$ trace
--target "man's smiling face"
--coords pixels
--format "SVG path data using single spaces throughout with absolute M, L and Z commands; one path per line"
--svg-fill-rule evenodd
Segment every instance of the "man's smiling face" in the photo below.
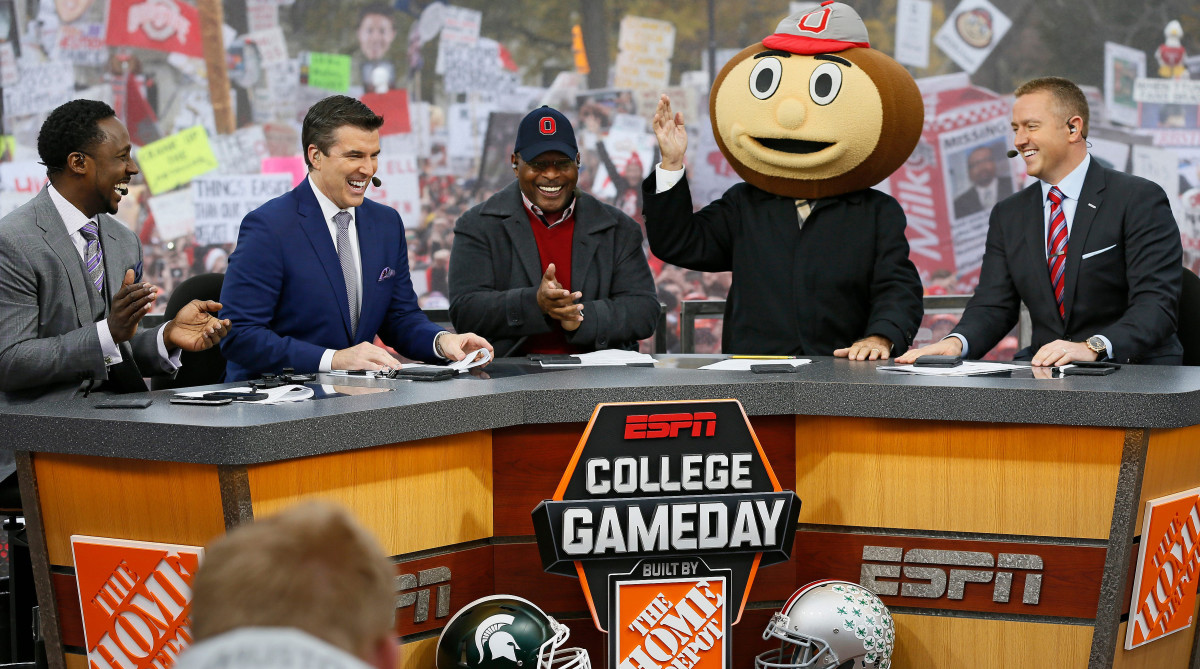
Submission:
M 347 209 L 361 205 L 371 178 L 377 172 L 380 147 L 378 130 L 368 130 L 345 124 L 334 131 L 333 142 L 327 154 L 323 154 L 314 144 L 308 147 L 308 157 L 311 164 L 310 176 L 319 189 L 340 209 Z
M 519 154 L 513 153 L 512 160 L 515 165 L 520 189 L 529 200 L 547 214 L 556 213 L 564 209 L 571 203 L 579 175 L 576 157 L 570 157 L 558 151 L 548 151 L 527 162 L 520 158 Z

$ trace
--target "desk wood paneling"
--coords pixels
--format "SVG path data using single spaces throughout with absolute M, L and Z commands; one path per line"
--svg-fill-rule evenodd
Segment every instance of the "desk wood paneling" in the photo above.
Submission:
M 216 466 L 205 465 L 42 453 L 32 455 L 39 488 L 49 561 L 53 565 L 74 566 L 69 537 L 73 534 L 202 546 L 225 531 L 222 513 Z
M 796 490 L 803 501 L 799 522 L 806 523 L 999 534 L 1108 539 L 1125 430 L 1113 428 L 909 421 L 868 418 L 824 417 L 796 417 Z
M 326 455 L 309 457 L 246 467 L 255 517 L 269 515 L 306 498 L 323 498 L 345 506 L 378 537 L 386 553 L 397 555 L 491 537 L 493 533 L 492 437 L 488 430 Z

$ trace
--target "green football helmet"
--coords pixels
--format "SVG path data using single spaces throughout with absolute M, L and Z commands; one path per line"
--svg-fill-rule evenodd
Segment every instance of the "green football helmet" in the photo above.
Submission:
M 438 641 L 436 663 L 438 669 L 590 669 L 589 655 L 583 648 L 560 648 L 571 632 L 527 599 L 509 595 L 494 595 L 475 600 L 458 611 L 443 629 Z

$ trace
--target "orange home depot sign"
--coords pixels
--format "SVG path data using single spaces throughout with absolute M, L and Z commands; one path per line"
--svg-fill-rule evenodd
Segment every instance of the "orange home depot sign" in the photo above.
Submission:
M 1200 575 L 1200 487 L 1147 502 L 1138 554 L 1125 648 L 1132 649 L 1191 626 L 1197 594 L 1197 579 Z
M 614 579 L 613 603 L 623 627 L 610 637 L 612 663 L 621 669 L 728 669 L 728 650 L 726 593 L 727 577 L 706 569 L 700 561 L 665 562 L 654 565 L 646 560 L 639 571 L 668 571 L 671 565 L 695 567 L 694 571 L 708 572 L 704 576 L 674 579 L 622 580 Z
M 190 624 L 191 585 L 202 555 L 202 548 L 195 547 L 75 535 L 71 537 L 90 669 L 165 669 L 174 665 L 177 655 L 191 643 Z

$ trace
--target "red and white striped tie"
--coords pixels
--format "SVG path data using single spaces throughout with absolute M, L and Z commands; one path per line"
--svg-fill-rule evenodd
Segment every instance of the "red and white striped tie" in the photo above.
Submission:
M 1056 186 L 1052 186 L 1049 192 L 1048 197 L 1051 203 L 1050 214 L 1050 221 L 1047 245 L 1048 251 L 1048 267 L 1060 317 L 1065 319 L 1064 301 L 1065 283 L 1065 265 L 1068 237 L 1068 229 L 1062 205 L 1064 195 Z

